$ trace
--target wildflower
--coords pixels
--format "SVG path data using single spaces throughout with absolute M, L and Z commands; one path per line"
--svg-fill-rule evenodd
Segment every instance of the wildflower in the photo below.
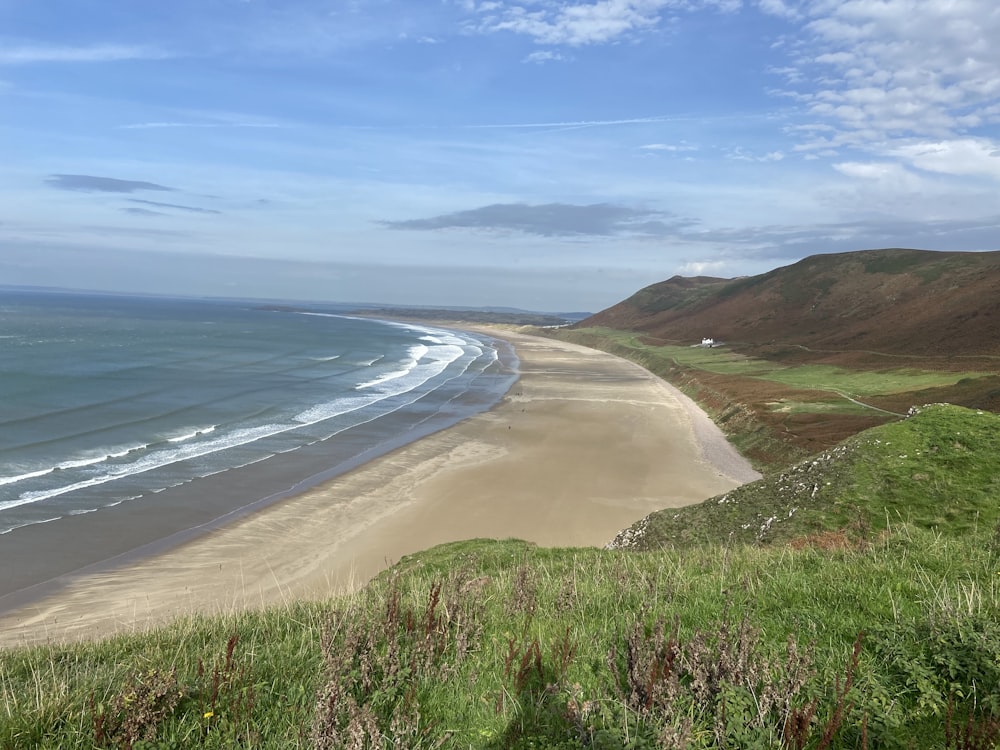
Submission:
M 212 711 L 208 711 L 203 714 L 203 718 L 206 719 L 210 719 L 214 716 L 214 712 Z

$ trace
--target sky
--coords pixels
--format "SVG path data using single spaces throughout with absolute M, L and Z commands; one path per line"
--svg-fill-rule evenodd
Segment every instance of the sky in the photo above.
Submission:
M 503 306 L 549 311 L 597 311 L 673 274 L 730 277 L 761 273 L 813 254 L 890 247 L 975 251 L 1000 249 L 1000 33 L 1000 5 L 994 0 L 87 0 L 0 0 L 0 283 L 153 293 L 418 305 Z

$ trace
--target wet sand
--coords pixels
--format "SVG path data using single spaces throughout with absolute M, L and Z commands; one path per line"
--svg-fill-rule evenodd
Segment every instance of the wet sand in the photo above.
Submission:
M 325 483 L 163 553 L 119 568 L 78 576 L 57 592 L 0 617 L 0 645 L 75 640 L 144 629 L 183 614 L 223 612 L 271 605 L 297 598 L 322 598 L 352 590 L 405 555 L 445 542 L 471 538 L 519 538 L 547 546 L 603 546 L 619 531 L 654 510 L 697 502 L 759 477 L 703 412 L 677 390 L 630 362 L 581 346 L 508 332 L 489 331 L 514 343 L 520 360 L 521 378 L 496 408 L 403 447 Z

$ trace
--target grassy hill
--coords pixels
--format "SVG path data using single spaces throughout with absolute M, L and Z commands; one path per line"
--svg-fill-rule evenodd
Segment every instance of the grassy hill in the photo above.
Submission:
M 442 546 L 404 559 L 356 596 L 322 603 L 298 603 L 265 612 L 183 620 L 167 628 L 93 644 L 40 647 L 0 653 L 0 747 L 547 748 L 993 748 L 1000 734 L 1000 543 L 997 537 L 1000 416 L 933 405 L 898 423 L 879 427 L 778 476 L 683 511 L 683 522 L 660 513 L 641 536 L 648 551 L 538 548 L 521 542 L 476 540 Z M 763 516 L 776 518 L 760 534 Z
M 894 420 L 914 404 L 946 402 L 1000 413 L 1000 253 L 953 253 L 900 249 L 889 249 L 814 256 L 758 276 L 733 279 L 675 277 L 649 287 L 568 329 L 541 332 L 631 358 L 684 390 L 712 414 L 741 449 L 762 470 L 780 468 L 795 459 L 818 453 L 865 429 Z M 708 350 L 697 346 L 707 336 L 723 345 Z
M 781 544 L 845 547 L 867 543 L 898 525 L 914 526 L 948 535 L 975 534 L 979 528 L 994 529 L 1000 521 L 1000 415 L 941 403 L 913 408 L 907 419 L 867 430 L 834 447 L 783 470 L 698 505 L 656 512 L 620 534 L 611 546 L 624 549 L 686 548 L 698 544 Z
M 888 249 L 813 256 L 758 276 L 730 279 L 676 277 L 643 289 L 626 300 L 577 324 L 583 328 L 601 327 L 640 332 L 661 343 L 691 344 L 709 336 L 757 355 L 780 354 L 784 348 L 801 359 L 839 363 L 869 357 L 912 356 L 941 368 L 968 367 L 954 358 L 1000 357 L 1000 252 L 976 253 Z

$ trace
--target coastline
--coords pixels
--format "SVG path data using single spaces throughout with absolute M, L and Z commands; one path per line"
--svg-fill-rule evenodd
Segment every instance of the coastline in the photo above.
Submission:
M 60 514 L 48 522 L 30 524 L 0 535 L 0 568 L 6 571 L 0 583 L 0 617 L 57 591 L 77 576 L 105 571 L 155 556 L 288 498 L 293 497 L 390 452 L 495 406 L 516 380 L 517 361 L 511 344 L 484 331 L 481 337 L 491 339 L 498 353 L 491 377 L 478 378 L 461 391 L 441 399 L 418 399 L 423 407 L 394 410 L 376 420 L 365 421 L 330 438 L 168 487 L 92 512 Z M 56 554 L 38 554 L 52 549 Z
M 497 405 L 444 430 L 416 440 L 290 498 L 283 499 L 173 549 L 114 568 L 75 576 L 56 592 L 0 617 L 0 645 L 84 639 L 145 628 L 187 613 L 211 614 L 276 604 L 296 598 L 322 598 L 353 590 L 405 555 L 441 543 L 476 537 L 517 537 L 546 546 L 602 546 L 621 530 L 653 510 L 690 504 L 728 490 L 757 476 L 705 414 L 673 387 L 633 363 L 583 346 L 494 329 L 479 331 L 514 344 L 520 361 L 521 377 Z

